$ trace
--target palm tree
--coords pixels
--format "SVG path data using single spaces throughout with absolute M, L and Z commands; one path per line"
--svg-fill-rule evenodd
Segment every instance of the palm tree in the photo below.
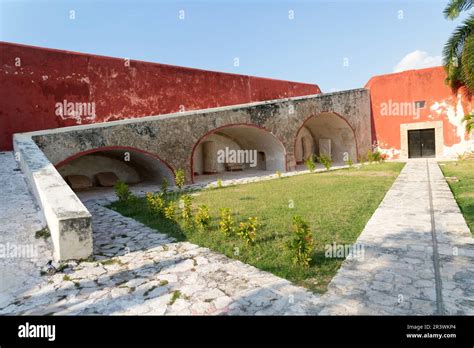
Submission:
M 452 88 L 457 89 L 461 86 L 465 86 L 469 94 L 474 93 L 474 14 L 471 14 L 461 25 L 457 27 L 452 35 L 444 46 L 443 55 L 443 64 L 447 73 L 447 82 Z M 464 11 L 468 10 L 474 6 L 474 0 L 450 0 L 443 13 L 446 18 L 452 20 L 458 17 Z
M 443 55 L 443 64 L 447 73 L 447 77 L 446 82 L 455 90 L 464 85 L 467 93 L 470 97 L 474 92 L 474 14 L 471 13 L 467 19 L 461 25 L 457 27 L 452 35 L 444 46 Z M 450 0 L 447 6 L 443 11 L 444 15 L 447 19 L 453 20 L 459 16 L 464 11 L 471 9 L 474 5 L 474 0 Z M 474 113 L 470 113 L 463 118 L 466 122 L 466 130 L 469 134 L 474 128 Z

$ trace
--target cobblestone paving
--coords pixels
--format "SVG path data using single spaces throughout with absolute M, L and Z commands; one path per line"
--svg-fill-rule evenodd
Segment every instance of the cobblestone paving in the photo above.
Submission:
M 40 276 L 39 271 L 51 257 L 51 247 L 47 241 L 34 238 L 34 232 L 43 226 L 21 174 L 14 170 L 16 166 L 11 154 L 0 154 L 0 158 L 5 165 L 0 168 L 0 176 L 6 184 L 2 190 L 0 206 L 8 208 L 1 212 L 2 221 L 8 221 L 0 227 L 0 243 L 32 243 L 42 246 L 34 259 L 14 258 L 3 259 L 1 264 L 2 284 L 0 314 L 141 314 L 148 315 L 227 314 L 231 315 L 254 314 L 307 314 L 436 314 L 441 307 L 443 313 L 473 314 L 474 244 L 467 227 L 436 163 L 429 162 L 434 210 L 430 209 L 429 191 L 426 160 L 409 162 L 360 236 L 357 242 L 364 245 L 365 257 L 346 260 L 324 296 L 315 295 L 278 277 L 188 242 L 178 242 L 139 223 L 104 207 L 107 195 L 87 194 L 81 197 L 93 216 L 94 236 L 94 261 L 68 262 L 63 270 L 51 276 Z M 431 216 L 433 211 L 438 248 L 433 248 Z M 433 255 L 438 249 L 439 277 L 436 277 Z M 437 298 L 437 289 L 441 289 L 442 299 Z
M 23 293 L 20 301 L 5 308 L 0 313 L 37 314 L 147 314 L 153 315 L 174 314 L 295 314 L 315 313 L 318 298 L 309 292 L 273 275 L 187 242 L 175 242 L 164 234 L 159 233 L 102 206 L 104 200 L 85 203 L 93 216 L 95 258 L 94 262 L 69 262 L 68 267 L 61 272 L 47 278 L 47 282 L 38 285 Z
M 19 294 L 37 284 L 43 283 L 44 279 L 40 277 L 39 270 L 52 256 L 51 244 L 42 238 L 36 240 L 35 232 L 42 229 L 45 225 L 29 191 L 23 175 L 19 170 L 11 152 L 0 152 L 0 283 L 0 308 L 16 300 Z

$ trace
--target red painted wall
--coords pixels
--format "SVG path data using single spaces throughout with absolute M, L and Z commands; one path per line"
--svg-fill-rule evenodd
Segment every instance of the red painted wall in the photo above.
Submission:
M 124 59 L 100 56 L 0 42 L 0 150 L 10 150 L 12 146 L 12 134 L 22 132 L 121 119 L 171 113 L 183 110 L 192 110 L 321 93 L 317 85 L 269 79 L 173 66 L 132 60 L 127 67 Z M 56 116 L 56 103 L 65 101 L 72 102 L 95 102 L 95 117 Z
M 399 157 L 395 150 L 400 150 L 400 124 L 405 123 L 436 121 L 442 120 L 443 124 L 445 146 L 452 146 L 460 143 L 463 139 L 467 140 L 468 136 L 462 129 L 463 125 L 454 119 L 453 113 L 458 114 L 457 118 L 473 109 L 473 103 L 463 96 L 463 91 L 459 91 L 462 109 L 458 104 L 458 96 L 445 83 L 446 74 L 442 66 L 424 69 L 407 71 L 399 73 L 377 76 L 370 79 L 364 88 L 370 89 L 373 124 L 372 131 L 373 141 L 377 142 L 381 149 L 392 152 L 394 158 Z M 395 110 L 395 103 L 399 104 L 399 111 L 402 103 L 412 103 L 418 101 L 425 101 L 425 106 L 416 113 L 412 113 L 408 115 L 401 115 L 387 114 L 387 109 Z

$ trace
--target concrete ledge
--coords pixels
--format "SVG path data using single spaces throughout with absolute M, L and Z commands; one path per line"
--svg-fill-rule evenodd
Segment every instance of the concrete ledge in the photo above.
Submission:
M 93 251 L 91 215 L 86 208 L 32 139 L 29 135 L 22 134 L 14 134 L 13 141 L 15 155 L 22 171 L 25 175 L 29 186 L 35 197 L 50 231 L 54 247 L 54 256 L 56 260 L 81 259 L 89 257 Z

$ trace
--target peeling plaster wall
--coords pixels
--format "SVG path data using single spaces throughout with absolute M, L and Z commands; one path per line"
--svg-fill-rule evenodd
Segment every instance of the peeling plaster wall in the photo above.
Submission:
M 12 134 L 54 128 L 171 113 L 181 111 L 193 110 L 314 94 L 321 93 L 317 85 L 261 78 L 243 75 L 223 73 L 131 60 L 128 67 L 125 59 L 100 56 L 0 42 L 0 86 L 0 150 L 10 150 L 12 146 Z M 70 115 L 57 115 L 56 103 L 61 103 L 65 101 L 73 103 L 95 103 L 81 113 Z
M 405 153 L 401 153 L 401 142 L 404 137 L 400 132 L 400 126 L 404 125 L 409 128 L 408 124 L 416 123 L 442 121 L 443 125 L 443 138 L 441 142 L 444 146 L 441 152 L 445 157 L 452 157 L 474 148 L 473 142 L 465 131 L 464 115 L 473 110 L 473 102 L 464 97 L 464 90 L 454 93 L 445 83 L 446 75 L 442 67 L 407 71 L 393 74 L 377 76 L 369 80 L 365 87 L 370 90 L 373 123 L 372 128 L 373 137 L 383 152 L 388 154 L 392 158 L 403 158 Z M 425 101 L 425 106 L 412 112 L 407 106 L 417 101 Z

